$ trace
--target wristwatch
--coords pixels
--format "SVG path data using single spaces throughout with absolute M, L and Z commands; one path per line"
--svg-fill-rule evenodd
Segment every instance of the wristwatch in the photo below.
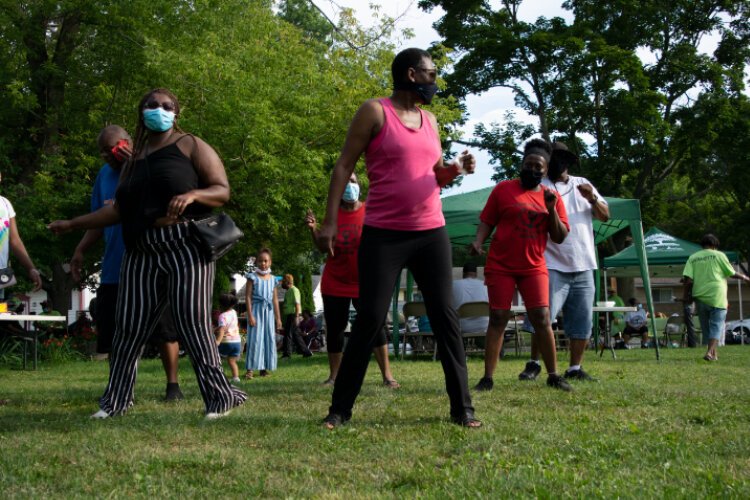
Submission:
M 593 199 L 589 201 L 591 203 L 589 204 L 595 205 L 598 201 L 598 197 L 595 193 L 593 196 Z

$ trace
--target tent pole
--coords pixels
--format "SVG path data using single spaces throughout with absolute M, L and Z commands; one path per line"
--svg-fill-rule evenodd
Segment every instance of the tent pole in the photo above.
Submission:
M 743 311 L 742 288 L 742 280 L 738 280 L 738 288 L 739 310 L 739 314 L 741 322 L 744 318 Z M 742 328 L 740 329 L 741 345 L 744 345 L 744 333 L 743 335 L 744 330 Z

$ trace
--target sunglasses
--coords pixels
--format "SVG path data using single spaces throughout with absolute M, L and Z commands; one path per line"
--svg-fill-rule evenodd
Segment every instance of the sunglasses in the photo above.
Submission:
M 167 111 L 174 112 L 176 108 L 175 104 L 171 102 L 160 103 L 157 101 L 148 101 L 144 106 L 144 108 L 149 109 L 156 109 L 160 107 Z

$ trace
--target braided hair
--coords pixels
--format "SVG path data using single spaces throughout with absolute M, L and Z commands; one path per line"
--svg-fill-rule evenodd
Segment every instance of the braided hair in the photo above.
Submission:
M 171 99 L 175 107 L 175 121 L 173 127 L 176 132 L 184 133 L 177 123 L 177 118 L 180 112 L 180 106 L 177 97 L 169 90 L 165 88 L 155 88 L 144 95 L 139 102 L 137 110 L 138 116 L 138 120 L 133 141 L 133 153 L 131 157 L 123 167 L 121 179 L 129 177 L 133 170 L 136 160 L 144 149 L 148 138 L 148 130 L 145 125 L 143 118 L 143 109 L 150 98 L 155 94 L 163 94 Z

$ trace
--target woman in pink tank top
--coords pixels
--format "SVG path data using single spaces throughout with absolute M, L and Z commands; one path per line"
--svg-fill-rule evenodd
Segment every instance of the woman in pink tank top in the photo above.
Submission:
M 352 121 L 342 152 L 334 168 L 329 191 L 326 217 L 318 234 L 317 245 L 331 256 L 336 234 L 338 209 L 345 186 L 361 155 L 365 154 L 367 172 L 370 182 L 365 220 L 358 255 L 360 308 L 335 382 L 331 406 L 324 423 L 331 429 L 349 420 L 366 372 L 374 339 L 384 324 L 393 289 L 405 266 L 411 271 L 424 297 L 430 322 L 438 345 L 450 402 L 450 417 L 456 424 L 478 428 L 482 423 L 475 418 L 469 390 L 464 348 L 456 312 L 452 305 L 451 250 L 439 199 L 440 189 L 460 174 L 457 164 L 444 165 L 436 120 L 433 114 L 420 108 L 417 104 L 429 104 L 436 91 L 436 69 L 428 52 L 418 49 L 406 49 L 396 56 L 392 65 L 394 91 L 389 98 L 368 100 L 360 107 Z M 473 172 L 475 162 L 471 155 L 465 154 L 463 164 L 467 172 Z

